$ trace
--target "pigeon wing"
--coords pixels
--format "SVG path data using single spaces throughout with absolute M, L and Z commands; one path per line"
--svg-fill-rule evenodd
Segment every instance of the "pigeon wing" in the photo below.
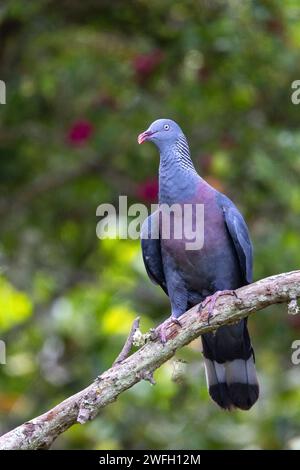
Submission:
M 168 295 L 166 282 L 164 273 L 159 232 L 159 215 L 157 210 L 145 220 L 142 226 L 141 233 L 141 243 L 143 259 L 146 270 L 149 277 L 154 283 L 159 285 L 165 292 Z
M 243 217 L 236 207 L 229 198 L 221 194 L 220 197 L 219 202 L 222 208 L 226 225 L 229 233 L 234 245 L 238 258 L 241 270 L 246 283 L 251 283 L 253 280 L 252 274 L 253 260 L 253 250 L 247 225 Z

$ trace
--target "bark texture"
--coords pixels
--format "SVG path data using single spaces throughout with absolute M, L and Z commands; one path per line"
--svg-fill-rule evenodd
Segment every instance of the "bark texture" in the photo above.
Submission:
M 202 334 L 214 330 L 220 326 L 234 322 L 272 304 L 281 303 L 287 303 L 291 306 L 290 311 L 295 313 L 295 300 L 300 297 L 300 270 L 271 276 L 236 290 L 237 298 L 228 295 L 220 297 L 215 307 L 214 312 L 208 323 L 207 319 L 209 304 L 202 309 L 199 305 L 194 307 L 184 314 L 180 319 L 182 327 L 174 324 L 169 325 L 167 331 L 168 342 L 163 346 L 158 339 L 150 340 L 136 352 L 120 362 L 121 357 L 110 369 L 104 372 L 93 381 L 87 388 L 68 398 L 49 411 L 23 424 L 0 437 L 0 449 L 47 449 L 59 435 L 76 423 L 84 423 L 95 418 L 102 409 L 117 399 L 120 394 L 141 380 L 150 380 L 154 371 L 175 354 L 176 350 L 183 347 Z

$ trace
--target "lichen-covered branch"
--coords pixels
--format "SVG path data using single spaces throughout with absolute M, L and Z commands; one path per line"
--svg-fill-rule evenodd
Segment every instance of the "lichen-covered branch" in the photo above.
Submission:
M 222 325 L 233 322 L 275 303 L 288 303 L 293 302 L 300 297 L 300 270 L 272 276 L 236 290 L 237 297 L 229 296 L 220 297 L 208 324 L 207 317 L 209 305 L 202 309 L 196 306 L 191 309 L 180 318 L 182 326 L 170 324 L 167 330 L 167 342 L 164 346 L 157 340 L 149 341 L 136 352 L 100 375 L 87 388 L 68 398 L 46 413 L 29 421 L 0 437 L 0 449 L 34 449 L 49 448 L 56 438 L 74 424 L 94 419 L 103 408 L 117 399 L 120 394 L 138 382 L 143 379 L 149 379 L 154 371 L 175 354 L 176 350 L 184 346 L 202 334 L 215 329 Z
M 126 359 L 129 355 L 133 344 L 134 338 L 134 336 L 136 332 L 139 327 L 140 321 L 140 317 L 137 317 L 134 321 L 131 328 L 130 332 L 124 345 L 120 353 L 114 362 L 113 365 L 120 363 Z

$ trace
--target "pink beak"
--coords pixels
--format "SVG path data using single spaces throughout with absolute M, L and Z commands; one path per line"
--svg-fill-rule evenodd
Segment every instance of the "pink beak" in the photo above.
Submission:
M 141 144 L 148 140 L 148 138 L 154 134 L 153 132 L 147 131 L 142 132 L 144 133 L 139 134 L 138 139 L 138 143 Z

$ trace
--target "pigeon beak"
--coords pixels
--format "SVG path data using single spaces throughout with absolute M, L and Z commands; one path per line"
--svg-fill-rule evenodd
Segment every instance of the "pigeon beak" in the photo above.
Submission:
M 138 143 L 141 144 L 150 139 L 148 138 L 151 137 L 154 133 L 155 132 L 147 131 L 142 132 L 144 133 L 139 134 L 138 139 Z

